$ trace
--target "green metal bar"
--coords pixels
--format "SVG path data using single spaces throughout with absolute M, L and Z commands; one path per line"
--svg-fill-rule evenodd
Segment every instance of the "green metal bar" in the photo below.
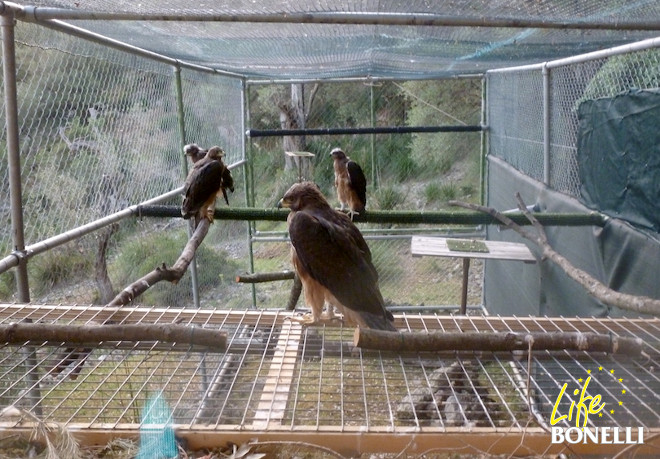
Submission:
M 354 216 L 354 222 L 413 224 L 458 224 L 465 225 L 500 224 L 495 218 L 485 213 L 473 211 L 391 211 L 369 210 L 363 214 Z M 268 209 L 231 207 L 215 208 L 214 218 L 220 220 L 282 221 L 286 221 L 289 210 L 273 208 Z M 543 226 L 604 226 L 608 217 L 596 212 L 588 213 L 532 213 Z M 181 217 L 179 206 L 170 206 L 150 205 L 148 206 L 140 206 L 140 215 L 144 217 Z M 527 218 L 520 212 L 505 213 L 511 219 L 519 225 L 529 225 Z
M 456 126 L 393 126 L 354 128 L 321 128 L 299 129 L 251 129 L 246 131 L 246 135 L 252 138 L 263 137 L 274 137 L 312 135 L 343 135 L 366 134 L 395 134 L 418 133 L 459 132 L 478 132 L 483 130 L 482 126 L 476 125 L 458 125 Z

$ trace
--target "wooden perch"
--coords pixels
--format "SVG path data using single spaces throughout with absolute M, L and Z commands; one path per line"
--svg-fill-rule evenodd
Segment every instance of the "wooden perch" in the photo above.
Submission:
M 473 210 L 484 212 L 494 217 L 506 227 L 515 231 L 523 237 L 538 245 L 542 250 L 542 259 L 549 259 L 555 263 L 572 279 L 582 286 L 591 295 L 603 303 L 639 313 L 660 316 L 660 300 L 644 296 L 639 296 L 617 292 L 604 284 L 586 272 L 573 266 L 566 258 L 558 253 L 550 246 L 543 226 L 526 207 L 519 193 L 515 193 L 519 209 L 535 228 L 536 232 L 530 231 L 522 227 L 505 215 L 492 208 L 470 203 L 450 200 L 449 204 Z
M 538 350 L 568 350 L 592 352 L 602 352 L 632 356 L 642 356 L 643 344 L 641 339 L 591 333 L 569 332 L 545 333 L 481 332 L 432 332 L 428 333 L 412 332 L 394 332 L 361 328 L 356 328 L 354 335 L 353 345 L 365 349 L 402 352 L 484 351 L 500 352 L 531 349 Z
M 108 342 L 127 341 L 131 342 L 146 341 L 159 341 L 169 343 L 189 344 L 193 346 L 200 346 L 217 351 L 225 351 L 227 344 L 226 332 L 194 326 L 171 324 L 77 325 L 62 325 L 46 323 L 15 323 L 10 325 L 0 325 L 0 342 L 5 342 L 11 344 L 22 344 L 28 341 L 57 345 L 64 343 L 82 346 L 97 346 L 102 342 Z
M 281 272 L 257 273 L 249 274 L 237 275 L 235 279 L 236 283 L 260 283 L 284 280 L 293 280 L 296 274 L 292 271 L 283 271 Z

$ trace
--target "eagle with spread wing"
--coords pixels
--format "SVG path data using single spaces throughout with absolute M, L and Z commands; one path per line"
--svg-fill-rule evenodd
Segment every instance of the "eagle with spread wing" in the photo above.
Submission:
M 204 157 L 196 162 L 189 174 L 184 185 L 184 200 L 182 204 L 181 212 L 184 219 L 195 217 L 195 227 L 202 218 L 207 218 L 212 224 L 217 194 L 222 191 L 225 201 L 229 204 L 226 193 L 227 188 L 233 191 L 233 180 L 230 172 L 222 160 L 224 152 L 220 147 L 214 146 L 208 150 Z
M 278 203 L 278 207 L 286 207 L 292 209 L 287 219 L 292 248 L 292 263 L 302 282 L 305 300 L 312 310 L 312 315 L 297 320 L 307 325 L 321 323 L 333 317 L 323 317 L 324 302 L 341 310 L 348 324 L 368 328 L 395 331 L 392 314 L 384 308 L 384 301 L 378 286 L 378 274 L 372 262 L 370 249 L 359 230 L 347 215 L 332 208 L 316 185 L 311 182 L 302 182 L 292 186 Z
M 366 202 L 366 178 L 361 167 L 347 156 L 343 150 L 339 148 L 335 148 L 330 152 L 333 160 L 335 183 L 338 198 L 342 211 L 348 207 L 351 220 L 354 214 L 359 214 L 365 210 Z

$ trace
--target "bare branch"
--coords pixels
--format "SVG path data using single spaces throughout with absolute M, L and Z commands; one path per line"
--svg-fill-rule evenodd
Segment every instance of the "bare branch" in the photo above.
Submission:
M 520 350 L 569 350 L 593 352 L 603 352 L 633 356 L 642 356 L 643 342 L 638 338 L 628 338 L 585 332 L 532 333 L 494 332 L 430 332 L 426 333 L 406 332 L 392 332 L 357 327 L 354 334 L 354 345 L 359 348 L 403 352 L 483 351 L 498 352 Z
M 258 273 L 238 275 L 234 278 L 237 283 L 260 283 L 276 281 L 287 280 L 293 280 L 296 274 L 292 271 L 282 271 L 280 272 L 276 272 Z
M 159 341 L 169 343 L 183 343 L 222 351 L 226 350 L 226 333 L 216 330 L 193 326 L 174 324 L 141 324 L 105 325 L 63 325 L 47 323 L 16 323 L 8 325 L 0 325 L 0 341 L 12 344 L 20 344 L 30 341 L 42 343 L 58 344 L 65 342 L 73 344 L 98 347 L 100 343 L 124 341 L 132 342 L 145 341 Z
M 210 223 L 207 219 L 202 219 L 182 252 L 180 256 L 171 268 L 167 268 L 165 264 L 161 266 L 124 288 L 107 306 L 123 306 L 128 304 L 156 283 L 161 281 L 166 280 L 175 284 L 182 278 L 191 262 L 197 249 L 208 232 Z
M 499 221 L 506 227 L 515 231 L 523 237 L 533 242 L 542 249 L 542 257 L 549 259 L 559 266 L 569 277 L 577 282 L 592 296 L 602 302 L 625 310 L 629 310 L 638 313 L 660 316 L 660 300 L 647 297 L 621 293 L 611 289 L 586 272 L 573 266 L 568 260 L 553 249 L 546 240 L 544 231 L 538 235 L 528 231 L 514 222 L 505 215 L 495 209 L 475 204 L 457 201 L 450 201 L 451 205 L 484 212 L 492 216 Z M 519 205 L 529 220 L 532 216 L 534 221 L 530 220 L 535 226 L 541 226 L 527 209 L 522 200 L 517 194 Z
M 125 306 L 158 282 L 166 280 L 176 284 L 184 275 L 193 258 L 196 251 L 208 232 L 211 222 L 204 217 L 199 223 L 178 259 L 170 269 L 164 264 L 126 287 L 107 305 L 108 307 Z M 57 358 L 58 362 L 55 367 L 51 369 L 51 373 L 58 374 L 68 366 L 73 364 L 74 368 L 68 376 L 72 379 L 76 379 L 81 370 L 86 359 L 92 351 L 91 347 L 68 347 L 59 352 Z M 67 342 L 77 343 L 72 335 L 67 339 L 61 339 L 58 343 Z M 137 340 L 149 339 L 149 332 L 144 332 Z M 105 322 L 103 327 L 109 327 L 112 322 Z M 154 331 L 158 326 L 154 325 L 144 325 L 148 327 L 154 327 Z M 25 326 L 32 326 L 38 324 L 25 324 Z

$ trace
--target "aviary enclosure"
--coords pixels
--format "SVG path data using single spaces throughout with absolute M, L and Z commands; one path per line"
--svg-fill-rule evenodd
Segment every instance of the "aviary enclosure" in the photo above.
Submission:
M 2 442 L 27 453 L 11 441 L 31 437 L 62 457 L 108 453 L 120 438 L 132 441 L 131 457 L 174 457 L 196 451 L 231 454 L 241 451 L 286 456 L 434 455 L 657 454 L 660 425 L 660 363 L 658 198 L 660 83 L 660 7 L 654 2 L 405 2 L 219 2 L 215 6 L 176 2 L 43 1 L 20 5 L 1 1 L 4 100 L 0 198 L 3 227 L 0 231 L 0 327 L 0 389 Z M 349 326 L 300 327 L 286 303 L 295 301 L 284 212 L 274 206 L 290 184 L 304 178 L 316 181 L 334 206 L 330 149 L 341 146 L 364 167 L 369 183 L 367 212 L 355 218 L 374 255 L 383 294 L 402 335 L 438 339 L 431 350 L 369 348 Z M 189 168 L 182 147 L 193 142 L 205 147 L 221 145 L 237 186 L 228 206 L 218 202 L 215 220 L 178 283 L 158 282 L 126 304 L 112 304 L 123 289 L 156 267 L 174 264 L 193 232 L 179 216 L 181 187 Z M 414 256 L 410 242 L 429 237 L 524 244 L 535 261 Z M 596 279 L 607 293 L 588 291 L 553 257 L 490 214 L 446 205 L 452 199 L 494 209 L 532 231 L 515 195 L 541 224 L 549 245 L 571 265 Z M 70 326 L 71 336 L 87 327 L 144 331 L 143 326 L 177 327 L 191 337 L 69 339 L 50 334 L 49 325 Z M 564 416 L 586 397 L 605 405 L 584 418 L 588 432 L 620 432 L 619 443 L 603 437 L 577 440 L 576 419 Z M 517 339 L 517 348 L 468 348 L 479 336 Z M 557 335 L 566 339 L 562 348 L 534 348 Z M 200 342 L 196 332 L 214 331 L 218 342 Z M 271 282 L 236 282 L 272 273 Z M 554 442 L 552 428 L 574 434 Z M 612 290 L 634 301 L 612 300 Z

